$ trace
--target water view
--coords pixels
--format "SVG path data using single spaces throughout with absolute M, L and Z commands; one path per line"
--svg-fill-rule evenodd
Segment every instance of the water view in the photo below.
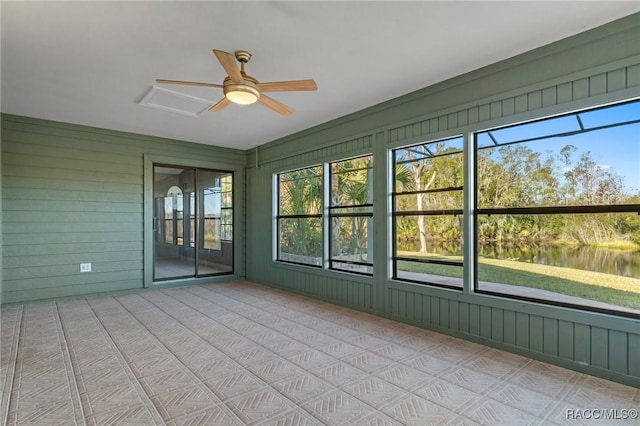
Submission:
M 633 278 L 640 278 L 640 251 L 613 250 L 586 246 L 505 246 L 485 244 L 478 247 L 478 254 L 482 257 L 503 259 L 591 271 Z M 460 246 L 438 242 L 429 242 L 427 252 L 448 256 L 453 255 L 461 255 Z M 398 244 L 398 251 L 419 251 L 420 246 L 418 242 Z

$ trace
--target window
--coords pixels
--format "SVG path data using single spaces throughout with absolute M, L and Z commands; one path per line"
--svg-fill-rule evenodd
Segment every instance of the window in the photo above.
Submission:
M 233 240 L 233 177 L 231 174 L 220 177 L 220 237 L 221 241 L 227 241 L 229 242 Z
M 449 139 L 429 142 L 393 150 L 393 165 L 395 172 L 395 182 L 392 196 L 393 224 L 393 278 L 420 283 L 427 283 L 439 286 L 462 288 L 463 259 L 462 255 L 463 171 L 463 137 L 457 137 Z
M 204 233 L 203 243 L 205 249 L 212 249 L 221 250 L 223 241 L 232 241 L 233 227 L 232 181 L 232 174 L 214 175 L 208 180 L 208 184 L 201 190 L 204 201 L 202 218 Z
M 220 235 L 220 192 L 219 188 L 214 186 L 214 187 L 203 188 L 203 195 L 205 210 L 203 218 L 204 238 L 203 240 L 204 248 L 220 250 L 221 246 Z
M 640 100 L 482 132 L 475 134 L 477 189 L 476 205 L 477 275 L 476 291 L 603 311 L 640 312 Z
M 322 267 L 323 253 L 323 172 L 322 165 L 303 169 L 277 174 L 278 203 L 277 222 L 277 260 L 287 262 Z
M 162 227 L 164 230 L 164 236 L 165 242 L 171 244 L 182 245 L 182 240 L 181 233 L 177 230 L 181 230 L 180 223 L 182 219 L 183 209 L 183 198 L 181 189 L 176 186 L 172 186 L 167 192 L 166 197 L 157 199 L 162 203 L 159 207 L 163 208 L 163 220 Z
M 329 268 L 339 270 L 370 275 L 373 273 L 373 255 L 370 242 L 373 216 L 372 169 L 372 155 L 329 163 L 330 175 L 329 183 L 330 191 L 329 220 L 330 226 L 329 251 Z

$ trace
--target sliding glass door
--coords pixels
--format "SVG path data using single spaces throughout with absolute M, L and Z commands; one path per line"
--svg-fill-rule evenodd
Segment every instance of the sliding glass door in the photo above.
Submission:
M 154 169 L 154 259 L 153 277 L 154 281 L 228 274 L 233 274 L 233 176 L 232 172 L 155 164 Z

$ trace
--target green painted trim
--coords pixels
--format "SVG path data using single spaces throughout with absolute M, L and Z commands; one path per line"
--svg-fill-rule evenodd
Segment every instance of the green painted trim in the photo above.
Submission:
M 373 185 L 374 201 L 380 193 L 389 194 L 393 188 L 393 180 L 387 171 L 391 166 L 391 154 L 386 148 L 385 144 L 387 136 L 386 132 L 379 132 L 374 135 Z M 374 202 L 373 210 L 374 214 L 373 245 L 373 253 L 374 259 L 390 259 L 392 247 L 390 239 L 384 239 L 383 243 L 376 237 L 391 227 L 391 202 L 390 197 L 384 196 L 385 202 Z M 384 311 L 385 301 L 386 281 L 391 275 L 391 262 L 387 261 L 374 261 L 373 271 L 374 275 L 374 288 L 372 294 L 372 306 L 375 311 Z
M 473 214 L 475 203 L 475 188 L 476 184 L 475 177 L 475 154 L 473 134 L 470 132 L 465 132 L 463 138 L 463 235 L 468 236 L 475 235 L 475 219 Z M 463 241 L 463 294 L 467 296 L 471 295 L 473 291 L 473 283 L 475 283 L 476 270 L 473 266 L 475 261 L 476 249 L 474 242 L 476 238 L 465 238 Z

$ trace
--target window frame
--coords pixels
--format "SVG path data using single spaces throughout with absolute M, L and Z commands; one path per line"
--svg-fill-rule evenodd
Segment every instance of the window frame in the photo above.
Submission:
M 472 189 L 473 193 L 472 213 L 474 254 L 472 258 L 473 278 L 471 282 L 471 293 L 490 296 L 506 299 L 524 301 L 585 311 L 639 319 L 640 315 L 635 313 L 626 311 L 622 305 L 617 309 L 613 309 L 540 297 L 508 293 L 480 288 L 478 271 L 479 257 L 479 241 L 478 228 L 479 218 L 484 215 L 544 215 L 585 214 L 590 215 L 612 213 L 636 213 L 640 215 L 640 203 L 634 204 L 608 204 L 574 205 L 533 206 L 525 207 L 478 207 L 479 197 L 479 189 L 477 152 L 481 150 L 559 137 L 585 133 L 632 124 L 640 124 L 640 119 L 624 121 L 611 124 L 585 128 L 578 114 L 587 113 L 627 104 L 638 103 L 640 108 L 640 98 L 632 98 L 609 103 L 592 105 L 548 116 L 539 116 L 533 119 L 472 131 L 470 135 L 472 139 L 470 147 L 473 151 L 473 165 L 471 170 L 475 184 Z M 543 122 L 572 115 L 576 115 L 580 130 L 553 133 L 548 135 L 507 142 L 500 144 L 489 133 L 494 130 L 500 130 Z M 478 147 L 478 135 L 486 132 L 495 144 Z M 606 303 L 595 300 L 592 301 L 596 303 Z M 562 292 L 557 295 L 563 296 Z
M 224 242 L 234 242 L 234 216 L 233 212 L 234 210 L 233 195 L 235 188 L 235 181 L 233 173 L 230 173 L 221 177 L 220 196 L 221 197 L 220 230 L 221 237 L 220 238 L 221 243 Z M 224 180 L 230 178 L 231 182 L 224 182 Z M 228 198 L 229 203 L 225 203 L 225 198 Z M 225 191 L 225 185 L 228 185 L 228 190 Z M 232 212 L 229 214 L 224 215 L 224 212 Z M 225 235 L 231 238 L 224 238 Z M 225 193 L 230 196 L 225 197 Z M 226 231 L 222 229 L 231 229 Z
M 390 223 L 391 249 L 390 257 L 391 265 L 391 279 L 399 281 L 457 291 L 462 291 L 464 287 L 464 274 L 465 264 L 463 243 L 461 247 L 461 261 L 453 261 L 434 259 L 419 259 L 403 256 L 398 256 L 397 222 L 399 217 L 428 216 L 456 216 L 460 218 L 460 230 L 463 235 L 464 199 L 464 134 L 457 133 L 439 138 L 430 139 L 416 143 L 396 147 L 389 150 L 391 158 L 389 172 L 391 183 L 390 200 L 390 213 L 391 219 Z M 398 191 L 396 174 L 398 162 L 396 152 L 414 147 L 429 145 L 452 140 L 459 140 L 462 144 L 459 151 L 455 152 L 438 154 L 432 154 L 427 158 L 434 158 L 453 155 L 461 155 L 461 170 L 463 174 L 462 185 L 420 190 Z M 460 209 L 437 209 L 407 210 L 397 211 L 397 196 L 450 192 L 459 191 L 462 197 Z M 399 261 L 447 266 L 460 267 L 461 277 L 450 277 L 442 275 L 443 279 L 453 279 L 461 281 L 459 285 L 452 285 L 440 282 L 428 281 L 402 277 L 398 275 L 399 270 L 398 265 Z M 420 160 L 405 160 L 401 163 L 406 163 Z
M 351 218 L 364 217 L 369 219 L 367 226 L 367 235 L 373 230 L 369 228 L 369 223 L 373 229 L 374 212 L 373 193 L 369 194 L 367 189 L 368 198 L 372 199 L 370 203 L 346 205 L 333 205 L 333 183 L 334 176 L 333 165 L 353 160 L 362 159 L 369 157 L 369 166 L 363 169 L 352 169 L 348 171 L 367 170 L 367 188 L 373 188 L 373 176 L 374 158 L 373 154 L 366 154 L 333 161 L 327 163 L 327 185 L 329 198 L 325 203 L 327 214 L 328 229 L 327 246 L 327 269 L 335 271 L 351 273 L 367 276 L 373 276 L 373 262 L 365 262 L 349 260 L 336 260 L 332 254 L 333 244 L 333 218 Z M 339 264 L 361 266 L 370 268 L 371 272 L 365 272 L 337 267 L 333 264 Z M 339 212 L 345 209 L 371 209 L 367 212 Z M 367 251 L 374 249 L 372 247 L 367 246 Z
M 315 168 L 319 168 L 322 175 L 320 181 L 320 193 L 324 194 L 325 184 L 325 172 L 322 164 L 318 164 L 275 173 L 275 202 L 276 206 L 275 223 L 275 260 L 279 262 L 301 266 L 305 266 L 322 269 L 324 262 L 324 254 L 321 255 L 321 261 L 319 265 L 308 263 L 292 261 L 293 260 L 282 259 L 281 240 L 280 242 L 281 230 L 281 220 L 296 219 L 320 219 L 321 223 L 321 245 L 324 253 L 325 242 L 324 221 L 324 213 L 310 214 L 297 214 L 285 215 L 281 214 L 281 176 L 290 173 L 305 170 L 310 170 Z M 324 208 L 324 196 L 323 194 L 322 200 L 323 210 Z
M 156 266 L 156 257 L 157 229 L 153 229 L 153 245 L 151 249 L 150 270 L 149 278 L 145 277 L 145 287 L 148 279 L 152 284 L 180 280 L 199 280 L 234 275 L 236 267 L 235 259 L 236 255 L 235 247 L 232 246 L 230 263 L 231 269 L 228 271 L 208 273 L 199 273 L 201 250 L 207 251 L 221 252 L 221 248 L 204 248 L 204 218 L 202 214 L 205 201 L 204 190 L 198 189 L 198 174 L 203 172 L 210 173 L 219 173 L 231 178 L 231 200 L 234 199 L 234 182 L 237 171 L 207 166 L 172 164 L 172 161 L 154 161 L 150 156 L 148 165 L 150 172 L 151 180 L 150 184 L 152 204 L 153 208 L 161 207 L 163 217 L 160 221 L 160 226 L 154 218 L 154 226 L 162 230 L 162 244 L 173 244 L 194 251 L 194 275 L 175 276 L 164 278 L 155 276 Z M 154 197 L 156 168 L 164 168 L 181 169 L 185 171 L 190 170 L 193 174 L 192 178 L 193 190 L 186 192 L 184 187 L 177 187 L 181 192 L 179 196 L 181 201 L 182 210 L 172 209 L 173 213 L 178 211 L 181 215 L 173 214 L 171 218 L 164 217 L 166 213 L 166 195 L 161 198 L 162 202 L 158 201 L 160 197 Z M 184 238 L 184 224 L 186 220 L 189 224 L 189 244 L 185 247 Z M 173 242 L 166 242 L 167 221 L 171 222 Z M 233 220 L 234 214 L 232 201 L 231 215 Z M 172 207 L 178 207 L 173 205 L 176 199 L 172 199 Z M 230 232 L 234 233 L 236 229 L 232 227 Z M 145 258 L 145 268 L 147 260 Z

